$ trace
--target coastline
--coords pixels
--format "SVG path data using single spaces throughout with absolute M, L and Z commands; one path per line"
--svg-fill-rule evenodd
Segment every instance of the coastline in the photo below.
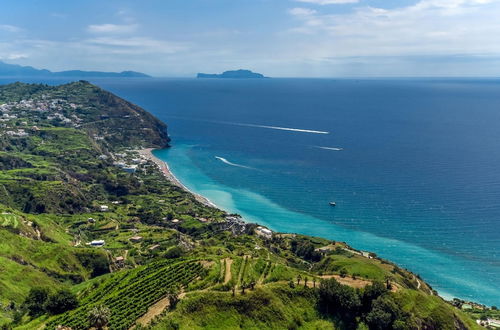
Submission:
M 185 186 L 173 173 L 170 169 L 167 162 L 157 157 L 153 154 L 154 148 L 140 150 L 139 153 L 156 164 L 159 168 L 167 180 L 194 196 L 196 200 L 208 206 L 227 211 L 224 207 L 219 207 L 209 199 L 199 194 L 194 192 Z M 478 303 L 478 300 L 471 297 L 465 298 L 458 298 L 461 296 L 438 289 L 434 293 L 445 301 L 451 302 L 456 299 L 464 301 L 467 303 L 477 304 L 479 305 L 488 306 L 488 304 L 482 303 Z M 258 220 L 251 220 L 242 215 L 242 220 L 246 222 L 252 222 L 264 225 L 270 228 L 270 224 L 262 223 Z M 292 233 L 297 231 L 279 230 L 272 228 L 273 231 L 281 233 Z M 395 263 L 397 265 L 402 266 L 399 262 L 387 257 L 382 258 Z M 308 233 L 302 233 L 303 235 L 325 237 L 320 235 Z M 370 248 L 363 251 L 372 251 Z M 428 282 L 424 280 L 427 286 L 429 286 Z M 412 274 L 419 274 L 418 271 Z M 296 232 L 301 232 L 300 230 Z M 404 266 L 406 270 L 406 266 Z
M 216 208 L 220 209 L 219 207 L 207 198 L 203 196 L 192 191 L 183 184 L 175 176 L 170 169 L 167 162 L 164 161 L 155 156 L 153 153 L 154 148 L 145 148 L 147 149 L 136 150 L 140 155 L 156 164 L 160 171 L 167 180 L 176 186 L 184 190 L 194 196 L 197 201 L 207 206 Z

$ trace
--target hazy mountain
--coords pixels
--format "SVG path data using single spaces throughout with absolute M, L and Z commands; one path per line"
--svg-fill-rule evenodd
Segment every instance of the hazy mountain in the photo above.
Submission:
M 63 77 L 151 77 L 143 73 L 131 71 L 115 72 L 86 71 L 78 70 L 62 71 L 58 72 L 54 72 L 44 69 L 37 69 L 30 66 L 23 66 L 14 64 L 10 64 L 0 61 L 0 76 L 40 76 Z
M 197 78 L 237 78 L 241 79 L 250 78 L 266 78 L 264 75 L 247 70 L 239 69 L 241 70 L 238 70 L 226 71 L 221 74 L 213 74 L 199 73 L 197 74 Z

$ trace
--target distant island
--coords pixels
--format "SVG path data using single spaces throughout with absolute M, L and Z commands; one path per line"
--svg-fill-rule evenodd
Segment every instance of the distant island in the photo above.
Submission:
M 142 73 L 133 71 L 111 72 L 90 71 L 74 70 L 55 72 L 50 71 L 45 69 L 37 69 L 30 66 L 23 66 L 14 64 L 10 64 L 0 61 L 0 76 L 23 76 L 32 77 L 36 76 L 51 77 L 117 77 L 150 77 L 149 75 Z
M 226 71 L 221 74 L 213 74 L 199 73 L 197 74 L 197 78 L 234 78 L 239 79 L 260 78 L 269 78 L 267 77 L 266 77 L 262 74 L 253 72 L 249 70 L 246 70 L 240 69 L 238 70 Z

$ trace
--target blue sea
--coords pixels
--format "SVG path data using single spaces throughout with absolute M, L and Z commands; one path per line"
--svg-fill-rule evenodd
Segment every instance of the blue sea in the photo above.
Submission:
M 240 214 L 247 220 L 263 224 L 276 231 L 302 233 L 346 242 L 358 249 L 372 251 L 420 275 L 446 298 L 457 297 L 500 306 L 500 80 L 458 79 L 336 79 L 253 79 L 247 80 L 209 79 L 101 79 L 93 82 L 143 107 L 168 124 L 172 148 L 155 152 L 158 157 L 168 162 L 174 174 L 190 189 L 205 196 L 225 210 Z M 336 201 L 336 207 L 329 206 L 330 201 Z

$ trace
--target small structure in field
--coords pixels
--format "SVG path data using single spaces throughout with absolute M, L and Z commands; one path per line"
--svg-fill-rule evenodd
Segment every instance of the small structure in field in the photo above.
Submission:
M 105 245 L 105 241 L 103 240 L 94 240 L 90 242 L 90 245 L 96 247 L 101 247 Z
M 105 212 L 109 211 L 109 207 L 106 205 L 100 205 L 99 209 L 100 209 L 101 212 Z
M 131 237 L 130 240 L 132 243 L 137 243 L 142 241 L 143 237 L 138 235 Z
M 125 263 L 125 258 L 123 256 L 119 256 L 115 258 L 115 264 L 119 267 L 123 267 Z

